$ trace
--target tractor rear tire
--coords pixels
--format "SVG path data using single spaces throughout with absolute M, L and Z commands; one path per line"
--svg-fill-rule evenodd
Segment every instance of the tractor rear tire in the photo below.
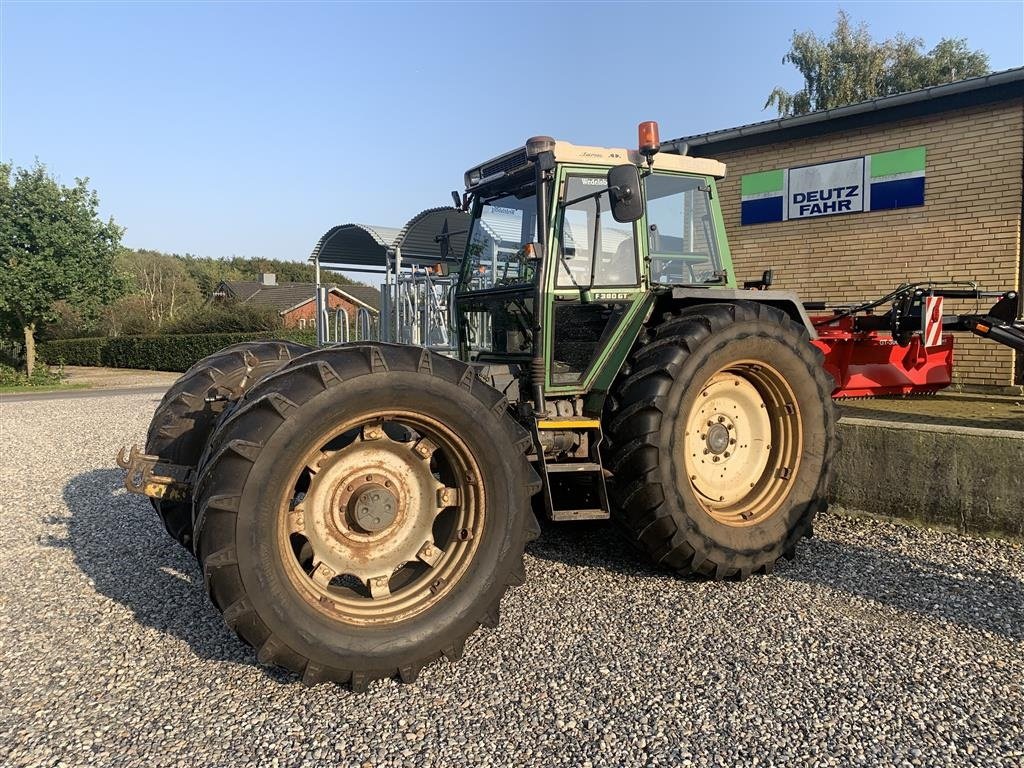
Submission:
M 309 346 L 287 341 L 253 341 L 232 345 L 197 362 L 172 385 L 155 411 L 147 434 L 146 453 L 156 455 L 162 459 L 180 465 L 197 466 L 208 439 L 218 419 L 227 406 L 261 378 L 275 371 L 292 359 L 311 350 Z M 153 504 L 171 537 L 188 550 L 192 551 L 192 501 L 169 501 L 153 499 Z
M 239 637 L 257 651 L 258 661 L 295 672 L 308 685 L 331 680 L 362 691 L 371 680 L 397 676 L 410 683 L 424 666 L 443 655 L 453 662 L 461 657 L 466 638 L 481 625 L 496 627 L 500 600 L 509 586 L 524 583 L 524 546 L 540 532 L 529 501 L 541 482 L 525 457 L 532 444 L 528 433 L 511 418 L 505 398 L 477 377 L 468 365 L 416 347 L 370 343 L 323 349 L 307 355 L 256 384 L 220 423 L 200 467 L 195 494 L 195 542 L 210 598 Z
M 606 408 L 605 419 L 610 440 L 610 467 L 615 476 L 613 512 L 629 538 L 656 562 L 684 574 L 743 579 L 753 573 L 771 573 L 779 557 L 793 558 L 799 540 L 811 535 L 813 515 L 825 509 L 837 439 L 830 380 L 806 330 L 779 310 L 752 301 L 698 306 L 665 316 L 662 322 L 650 328 L 624 368 Z

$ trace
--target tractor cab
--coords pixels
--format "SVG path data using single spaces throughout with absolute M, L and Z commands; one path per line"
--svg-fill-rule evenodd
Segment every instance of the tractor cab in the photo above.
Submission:
M 533 137 L 522 147 L 468 170 L 463 204 L 471 213 L 471 224 L 455 301 L 461 358 L 483 363 L 533 364 L 535 375 L 543 365 L 543 395 L 552 398 L 607 390 L 657 295 L 672 286 L 703 288 L 733 286 L 733 274 L 714 182 L 726 174 L 723 163 L 659 151 L 656 124 L 644 123 L 638 150 L 579 146 L 545 137 Z

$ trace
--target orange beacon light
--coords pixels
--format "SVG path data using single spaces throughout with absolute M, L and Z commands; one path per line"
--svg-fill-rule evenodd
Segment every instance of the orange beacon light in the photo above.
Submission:
M 638 127 L 639 145 L 639 152 L 649 159 L 660 150 L 660 141 L 658 125 L 656 121 L 646 121 L 640 123 Z

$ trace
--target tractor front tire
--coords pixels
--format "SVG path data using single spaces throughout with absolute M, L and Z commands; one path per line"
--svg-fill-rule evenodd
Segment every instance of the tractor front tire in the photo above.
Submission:
M 604 416 L 611 442 L 610 463 L 614 478 L 614 513 L 629 537 L 657 563 L 679 571 L 723 579 L 770 572 L 780 557 L 793 558 L 799 540 L 811 534 L 813 516 L 826 507 L 837 438 L 830 380 L 822 367 L 821 354 L 810 342 L 807 331 L 777 309 L 753 302 L 702 305 L 666 316 L 661 323 L 651 327 L 620 375 Z
M 320 349 L 259 382 L 220 423 L 200 468 L 195 497 L 195 545 L 211 600 L 241 639 L 256 650 L 258 661 L 294 671 L 307 685 L 332 680 L 362 691 L 371 680 L 398 676 L 404 683 L 414 680 L 424 666 L 443 655 L 453 661 L 461 657 L 466 638 L 480 625 L 497 626 L 500 599 L 509 586 L 524 582 L 523 548 L 540 531 L 529 502 L 541 483 L 525 457 L 531 445 L 530 435 L 509 416 L 506 400 L 463 363 L 412 346 L 369 344 Z
M 292 359 L 311 350 L 309 346 L 287 341 L 251 341 L 229 346 L 197 362 L 172 385 L 156 409 L 147 434 L 146 452 L 171 463 L 196 467 L 218 419 L 226 407 L 261 378 L 275 371 Z M 153 499 L 153 504 L 171 537 L 188 550 L 192 551 L 192 500 L 172 501 Z

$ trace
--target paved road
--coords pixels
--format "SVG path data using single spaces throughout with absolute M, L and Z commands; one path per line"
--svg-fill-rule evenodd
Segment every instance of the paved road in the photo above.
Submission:
M 775 577 L 720 584 L 680 579 L 645 566 L 603 526 L 548 528 L 526 558 L 528 582 L 505 599 L 500 627 L 473 635 L 461 663 L 430 666 L 412 687 L 382 680 L 361 696 L 331 685 L 307 689 L 286 675 L 259 667 L 207 602 L 194 561 L 164 534 L 146 500 L 125 495 L 112 459 L 117 446 L 141 439 L 157 398 L 137 391 L 130 395 L 0 404 L 0 554 L 0 766 L 465 766 L 886 765 L 1015 766 L 1024 762 L 1024 549 L 1019 545 L 827 515 L 796 563 L 781 566 Z
M 9 403 L 104 397 L 121 397 L 141 394 L 146 395 L 156 395 L 158 400 L 167 390 L 169 386 L 161 385 L 152 386 L 84 389 L 73 389 L 42 392 L 28 392 L 5 394 L 0 394 L 0 403 Z

